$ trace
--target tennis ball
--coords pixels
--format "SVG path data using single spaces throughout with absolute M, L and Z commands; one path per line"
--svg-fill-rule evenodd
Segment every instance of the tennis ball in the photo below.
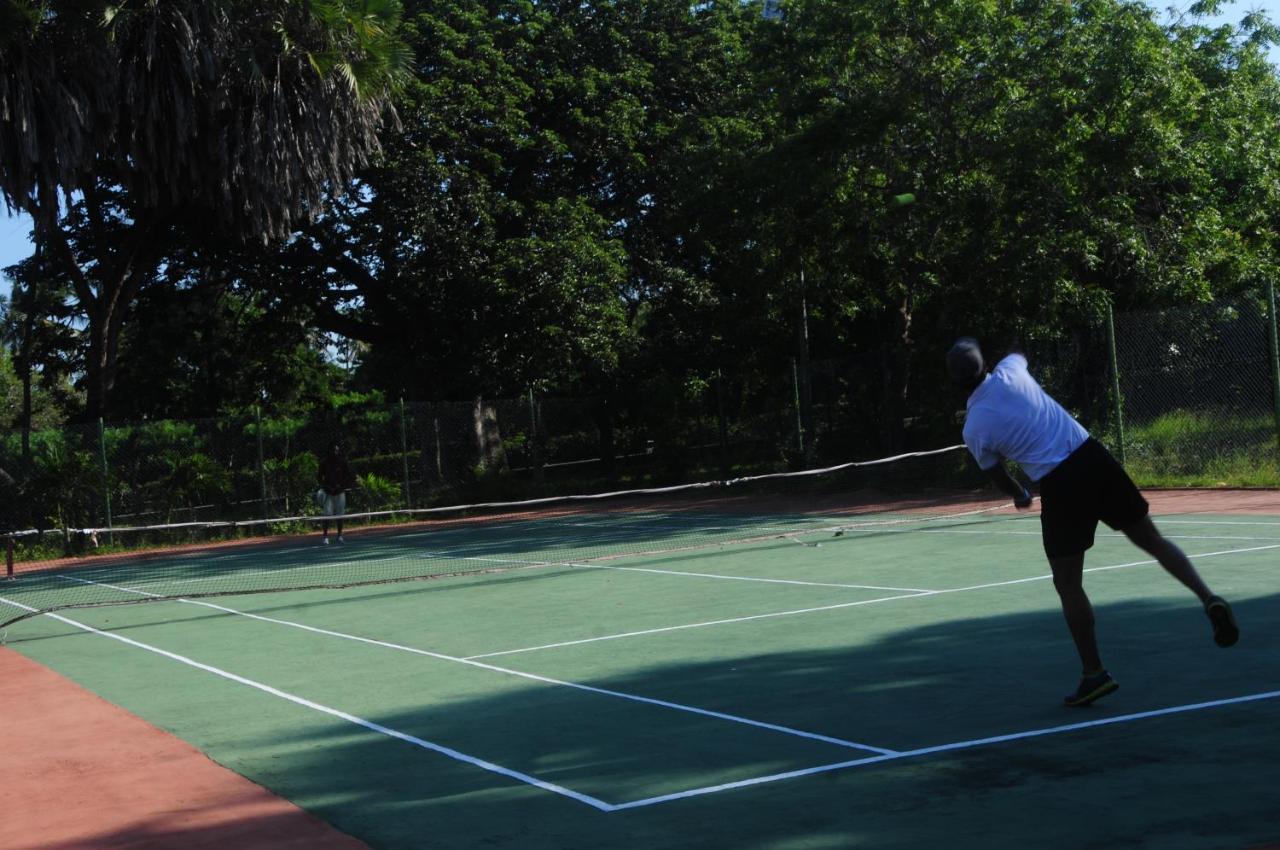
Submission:
M 899 207 L 909 205 L 915 202 L 916 198 L 913 193 L 905 193 L 896 195 L 892 199 L 892 204 Z

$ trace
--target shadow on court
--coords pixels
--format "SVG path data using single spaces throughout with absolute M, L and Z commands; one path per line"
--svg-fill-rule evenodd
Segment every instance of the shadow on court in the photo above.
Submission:
M 905 758 L 608 813 L 349 724 L 314 718 L 294 706 L 278 712 L 261 697 L 201 705 L 201 691 L 182 696 L 186 673 L 178 671 L 170 680 L 146 685 L 163 690 L 165 725 L 219 761 L 378 848 L 837 848 L 856 847 L 1161 848 L 1250 847 L 1280 840 L 1280 699 L 1267 699 Z M 1059 699 L 1073 686 L 1077 663 L 1056 610 L 989 615 L 897 630 L 879 641 L 767 653 L 768 639 L 704 661 L 671 661 L 656 641 L 646 662 L 624 675 L 584 679 L 554 668 L 558 660 L 531 655 L 501 660 L 505 666 L 899 750 L 942 745 L 1280 690 L 1280 594 L 1239 602 L 1242 642 L 1230 651 L 1212 646 L 1207 623 L 1192 601 L 1123 602 L 1096 607 L 1104 655 L 1123 688 L 1090 710 L 1061 709 Z M 798 762 L 756 748 L 764 732 L 530 681 L 507 682 L 499 693 L 440 698 L 425 675 L 418 684 L 421 708 L 364 714 L 367 720 L 617 803 L 857 757 L 859 753 L 832 746 L 820 760 L 797 741 Z M 88 681 L 91 687 L 147 718 L 148 698 L 132 693 L 126 676 Z M 341 672 L 355 694 L 385 685 L 385 680 L 355 667 Z M 343 663 L 334 645 L 309 643 L 316 664 Z M 794 620 L 773 627 L 803 632 L 810 624 Z M 414 678 L 413 663 L 403 662 L 396 676 Z

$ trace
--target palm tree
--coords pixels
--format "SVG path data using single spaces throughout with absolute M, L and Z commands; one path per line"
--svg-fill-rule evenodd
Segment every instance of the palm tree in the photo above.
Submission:
M 59 214 L 58 199 L 90 190 L 102 179 L 126 187 L 141 209 L 162 213 L 177 209 L 213 216 L 220 228 L 237 236 L 264 239 L 288 235 L 300 221 L 314 214 L 325 196 L 348 185 L 355 169 L 378 148 L 377 130 L 390 113 L 390 94 L 408 70 L 410 55 L 399 35 L 399 0 L 127 0 L 115 3 L 74 0 L 0 0 L 0 189 L 7 204 L 48 222 Z
M 400 0 L 0 0 L 0 195 L 8 207 L 32 214 L 37 242 L 64 266 L 88 322 L 87 418 L 105 415 L 115 367 L 115 352 L 124 312 L 142 286 L 154 278 L 168 239 L 183 225 L 237 241 L 282 239 L 319 212 L 327 198 L 348 188 L 357 169 L 378 150 L 378 129 L 395 118 L 390 99 L 410 66 L 410 54 L 400 36 Z M 76 218 L 75 237 L 67 232 L 68 217 Z

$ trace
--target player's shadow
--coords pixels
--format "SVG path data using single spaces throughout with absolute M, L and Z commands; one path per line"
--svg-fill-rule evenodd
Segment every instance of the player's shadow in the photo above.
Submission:
M 1212 645 L 1207 622 L 1192 600 L 1099 604 L 1097 614 L 1106 659 L 1123 688 L 1093 708 L 1072 711 L 1059 705 L 1078 668 L 1060 616 L 1049 597 L 1043 610 L 889 626 L 870 642 L 798 619 L 758 622 L 733 644 L 727 634 L 649 636 L 642 662 L 617 675 L 608 642 L 570 655 L 533 653 L 491 660 L 501 666 L 898 751 L 953 745 L 957 748 L 681 799 L 626 811 L 602 812 L 561 796 L 316 712 L 272 703 L 268 725 L 260 697 L 222 703 L 211 756 L 379 848 L 572 848 L 993 847 L 1026 848 L 1251 846 L 1280 836 L 1280 798 L 1275 791 L 1280 748 L 1275 726 L 1280 700 L 1271 698 L 1160 714 L 1151 712 L 1277 691 L 1280 686 L 1280 594 L 1238 603 L 1243 641 L 1230 651 Z M 280 665 L 314 664 L 273 684 L 395 730 L 616 804 L 857 758 L 866 752 L 659 706 L 409 655 L 386 664 L 381 650 L 357 658 L 320 638 L 277 648 Z M 807 629 L 809 649 L 778 652 L 766 648 Z M 1010 740 L 988 740 L 1030 731 L 1042 734 Z M 915 605 L 948 605 L 939 597 Z

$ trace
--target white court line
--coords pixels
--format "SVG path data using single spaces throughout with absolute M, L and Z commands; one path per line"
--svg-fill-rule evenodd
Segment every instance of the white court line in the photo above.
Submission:
M 461 752 L 324 705 L 170 651 L 115 633 L 103 631 L 60 615 L 47 613 L 47 617 L 93 634 L 112 639 L 246 686 L 306 708 L 343 720 L 366 729 L 486 770 L 569 798 L 603 811 L 612 811 L 614 806 L 601 800 Z M 33 612 L 37 610 L 15 602 L 0 598 L 4 602 Z
M 1038 530 L 1018 531 L 939 529 L 884 529 L 889 533 L 977 535 L 982 536 L 1033 536 L 1038 538 L 1042 536 L 1042 532 Z M 1165 534 L 1164 538 L 1172 540 L 1228 540 L 1247 541 L 1280 540 L 1280 537 L 1265 536 Z M 1099 538 L 1118 539 L 1127 539 L 1123 533 L 1107 533 L 1095 535 Z
M 1244 696 L 1165 708 L 1064 725 L 939 745 L 862 758 L 780 773 L 658 796 L 615 805 L 613 811 L 632 809 L 735 789 L 828 772 L 864 765 L 945 752 L 975 748 L 1007 742 L 1051 735 L 1175 714 L 1264 700 L 1280 698 L 1280 691 L 1270 691 Z
M 946 751 L 963 749 L 1111 724 L 1232 704 L 1272 698 L 1280 696 L 1280 690 L 1242 697 L 1174 707 L 1080 723 L 947 744 L 907 751 L 894 751 L 854 744 L 851 745 L 879 753 L 878 755 L 825 765 L 697 789 L 615 805 L 608 804 L 564 789 L 558 791 L 604 811 L 616 811 L 646 806 L 743 787 L 841 769 L 854 766 Z M 190 600 L 178 600 L 183 602 L 254 619 L 298 628 L 316 633 L 397 649 L 436 658 L 474 665 L 483 668 L 541 681 L 663 705 L 682 708 L 678 705 L 567 682 L 561 682 L 534 675 L 478 663 L 471 658 L 457 658 L 427 651 L 341 633 L 239 611 L 205 602 Z M 911 598 L 922 595 L 936 595 L 1005 586 L 1050 578 L 1047 574 L 1021 579 L 933 591 L 832 606 L 824 606 L 824 609 L 846 607 L 900 598 Z M 1263 546 L 1198 554 L 1193 557 L 1199 558 L 1276 549 L 1279 545 Z M 101 632 L 57 615 L 46 615 L 80 628 L 150 649 L 146 645 L 118 635 Z M 1111 570 L 1157 563 L 1152 560 L 1147 560 L 1090 568 L 1086 572 Z M 525 775 L 493 765 L 487 768 L 519 779 Z M 153 650 L 178 660 L 183 660 L 203 669 L 216 670 L 161 650 Z M 457 752 L 421 741 L 429 749 L 452 754 Z M 830 739 L 808 733 L 800 733 L 804 736 L 839 744 L 839 739 Z M 531 783 L 554 791 L 558 788 L 530 777 Z M 275 693 L 274 689 L 244 680 L 245 683 Z M 155 594 L 121 588 L 114 589 L 151 596 Z M 765 616 L 779 616 L 789 612 L 780 612 L 774 615 L 759 615 L 743 619 L 758 619 Z M 715 716 L 719 714 L 693 708 L 693 712 Z M 390 734 L 394 737 L 402 737 L 400 733 L 388 730 L 383 734 Z M 19 603 L 10 603 L 27 610 L 35 611 Z M 770 725 L 747 721 L 749 725 Z M 331 710 L 336 716 L 349 717 Z M 411 739 L 410 743 L 418 743 L 418 739 Z M 489 764 L 476 761 L 482 767 Z M 77 580 L 86 583 L 99 584 L 83 580 Z M 318 710 L 325 710 L 324 706 L 318 706 Z M 10 602 L 1 597 L 0 602 Z M 779 731 L 791 731 L 781 727 Z M 291 696 L 281 693 L 286 699 Z M 609 639 L 603 637 L 590 640 Z M 472 758 L 463 755 L 464 760 Z M 735 719 L 726 715 L 725 719 Z
M 943 752 L 975 748 L 995 744 L 1168 715 L 1280 697 L 1280 691 L 1271 691 L 1239 697 L 1172 707 L 1078 723 L 945 744 L 905 751 L 884 751 L 878 755 L 699 788 L 618 804 L 610 804 L 598 799 L 404 733 L 177 654 L 115 633 L 106 632 L 56 614 L 44 614 L 53 619 L 94 634 L 113 639 L 247 686 L 277 697 L 419 747 L 578 801 L 604 812 L 612 812 L 632 809 L 730 790 L 833 771 L 851 767 Z M 0 597 L 0 602 L 33 611 L 27 606 Z
M 1280 522 L 1261 520 L 1252 521 L 1238 520 L 1192 520 L 1170 519 L 1158 516 L 1154 518 L 1162 525 L 1201 525 L 1214 526 L 1218 525 L 1233 526 L 1237 525 L 1254 526 L 1267 526 L 1280 528 Z
M 263 622 L 295 628 L 312 633 L 395 650 L 460 664 L 538 682 L 660 707 L 731 722 L 843 747 L 884 754 L 894 752 L 887 749 L 810 732 L 730 714 L 594 686 L 552 678 L 484 663 L 468 658 L 461 658 L 418 648 L 326 629 L 292 621 L 246 612 L 208 602 L 190 599 L 175 599 L 174 601 L 207 608 Z M 162 599 L 167 598 L 143 591 L 67 576 L 66 580 L 105 587 L 122 592 Z
M 636 637 L 683 630 L 850 608 L 902 599 L 927 597 L 1007 586 L 1051 579 L 1050 573 L 1025 578 L 963 587 L 910 593 L 864 600 L 732 618 L 619 633 L 556 643 L 512 649 L 472 655 L 467 659 L 477 659 L 566 647 L 602 641 Z M 1280 543 L 1262 546 L 1218 551 L 1191 555 L 1193 559 L 1276 549 L 1280 547 Z M 1084 573 L 1106 571 L 1156 564 L 1154 558 L 1120 564 L 1087 568 Z
M 562 566 L 583 569 L 592 569 L 648 573 L 736 581 L 851 589 L 878 590 L 911 593 L 926 593 L 931 591 L 924 589 L 848 584 L 814 582 L 702 573 L 651 568 L 627 567 L 605 564 L 512 559 L 457 555 L 446 552 L 434 552 L 429 554 L 443 559 L 487 563 L 535 566 Z

